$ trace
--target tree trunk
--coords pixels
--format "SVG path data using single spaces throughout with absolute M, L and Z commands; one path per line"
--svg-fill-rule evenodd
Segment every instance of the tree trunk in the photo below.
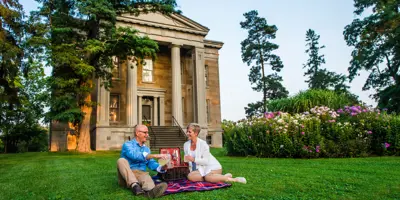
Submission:
M 4 145 L 4 153 L 8 153 L 8 143 L 7 132 L 5 136 L 5 141 L 3 141 Z
M 267 112 L 266 111 L 266 88 L 265 77 L 265 73 L 264 60 L 263 55 L 261 50 L 259 50 L 260 57 L 260 61 L 262 69 L 262 74 L 263 90 L 263 113 Z
M 88 94 L 85 99 L 85 104 L 81 106 L 81 110 L 83 114 L 84 113 L 83 119 L 80 125 L 79 132 L 79 136 L 77 150 L 80 152 L 91 152 L 90 143 L 90 121 L 93 107 L 85 105 L 91 103 L 91 96 L 92 95 Z
M 264 64 L 263 62 L 261 63 L 262 67 L 262 71 L 263 87 L 263 113 L 267 112 L 266 111 L 266 88 L 265 77 Z

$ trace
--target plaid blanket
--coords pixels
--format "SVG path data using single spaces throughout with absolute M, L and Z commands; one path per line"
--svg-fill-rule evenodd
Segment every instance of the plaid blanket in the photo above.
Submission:
M 221 182 L 217 183 L 203 182 L 194 182 L 187 180 L 174 180 L 176 181 L 171 181 L 167 182 L 168 186 L 167 190 L 164 193 L 164 195 L 183 192 L 198 191 L 207 191 L 231 186 L 231 184 Z M 153 177 L 153 179 L 156 184 L 161 183 L 161 180 L 157 177 Z

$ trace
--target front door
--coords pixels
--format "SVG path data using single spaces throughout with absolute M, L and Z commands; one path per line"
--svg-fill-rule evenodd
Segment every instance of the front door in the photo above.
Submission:
M 149 126 L 153 125 L 152 124 L 152 116 L 151 112 L 152 110 L 152 106 L 150 105 L 142 105 L 142 124 Z
M 153 125 L 153 111 L 154 107 L 153 106 L 153 102 L 154 98 L 149 96 L 144 96 L 142 99 L 142 114 L 141 112 L 142 118 L 142 124 L 145 125 L 149 126 Z

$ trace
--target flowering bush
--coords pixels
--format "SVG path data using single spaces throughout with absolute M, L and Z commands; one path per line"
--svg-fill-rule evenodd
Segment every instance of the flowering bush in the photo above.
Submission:
M 315 107 L 306 112 L 292 115 L 282 112 L 273 112 L 265 113 L 264 117 L 247 120 L 241 120 L 228 126 L 224 125 L 224 135 L 225 147 L 230 155 L 238 155 L 245 156 L 250 155 L 262 157 L 353 157 L 375 155 L 399 155 L 400 145 L 400 120 L 399 116 L 382 113 L 378 110 L 371 109 L 358 106 L 345 107 L 337 110 L 333 110 L 324 106 L 319 107 Z

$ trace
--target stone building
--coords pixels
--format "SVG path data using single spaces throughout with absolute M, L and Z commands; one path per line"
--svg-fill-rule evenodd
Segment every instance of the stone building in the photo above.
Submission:
M 146 35 L 158 43 L 160 51 L 158 52 L 156 60 L 146 59 L 144 65 L 137 65 L 130 59 L 114 58 L 113 81 L 113 88 L 106 90 L 97 80 L 97 87 L 92 96 L 93 101 L 98 101 L 99 105 L 92 113 L 91 144 L 92 150 L 104 150 L 119 149 L 125 141 L 132 137 L 133 127 L 138 124 L 145 124 L 150 126 L 151 137 L 150 141 L 158 143 L 151 143 L 151 147 L 174 146 L 181 146 L 185 139 L 183 134 L 187 125 L 191 122 L 199 123 L 202 129 L 199 137 L 205 140 L 213 147 L 222 147 L 219 71 L 219 51 L 224 43 L 205 39 L 210 29 L 180 14 L 165 15 L 157 13 L 150 13 L 137 16 L 126 14 L 117 17 L 117 27 L 131 27 L 139 30 L 140 34 Z M 76 139 L 74 135 L 70 135 L 67 129 L 63 126 L 53 123 L 51 127 L 50 150 L 55 151 L 69 149 L 75 149 Z M 175 140 L 176 144 L 168 143 L 168 140 Z

